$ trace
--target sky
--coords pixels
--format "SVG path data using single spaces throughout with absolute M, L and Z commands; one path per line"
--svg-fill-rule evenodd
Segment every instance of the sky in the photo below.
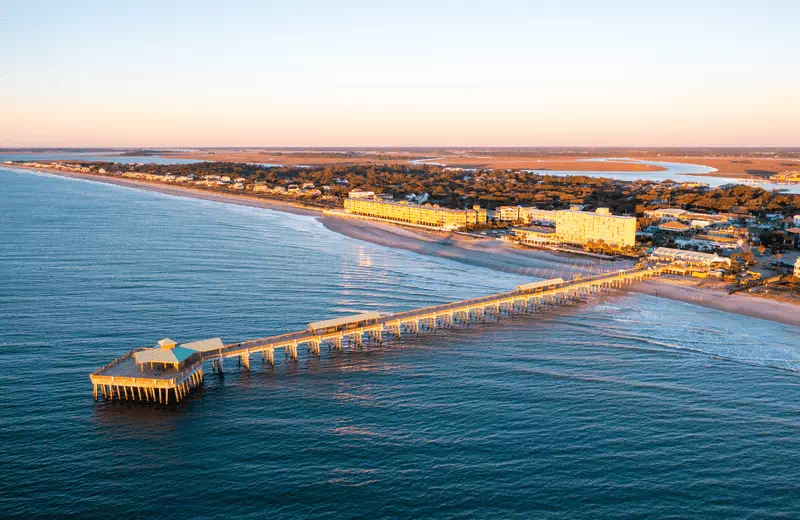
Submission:
M 30 1 L 0 0 L 0 147 L 397 146 L 800 146 L 800 1 L 576 1 L 325 1 L 128 2 Z

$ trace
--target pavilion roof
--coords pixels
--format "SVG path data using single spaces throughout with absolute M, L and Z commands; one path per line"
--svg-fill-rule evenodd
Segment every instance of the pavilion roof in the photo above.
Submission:
M 137 363 L 141 364 L 146 363 L 180 363 L 198 352 L 181 346 L 177 346 L 169 349 L 156 348 L 148 349 L 143 351 L 135 352 L 134 355 Z
M 374 311 L 370 311 L 359 314 L 332 319 L 319 321 L 310 323 L 309 326 L 312 330 L 322 329 L 344 325 L 352 324 L 373 319 L 377 319 L 381 316 L 380 313 Z
M 180 363 L 191 357 L 193 354 L 212 351 L 224 348 L 224 345 L 220 337 L 202 340 L 176 345 L 176 342 L 166 338 L 158 342 L 159 346 L 157 347 L 136 352 L 134 354 L 136 362 L 140 364 L 149 363 L 164 363 L 169 364 Z
M 179 346 L 181 347 L 193 350 L 199 352 L 206 352 L 220 349 L 224 347 L 222 340 L 218 337 L 187 343 L 183 343 Z

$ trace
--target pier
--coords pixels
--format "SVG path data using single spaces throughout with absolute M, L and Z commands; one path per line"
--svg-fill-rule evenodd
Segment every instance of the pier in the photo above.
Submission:
M 614 289 L 621 289 L 631 284 L 663 274 L 665 267 L 625 270 L 566 281 L 560 278 L 519 285 L 512 291 L 384 315 L 372 312 L 309 323 L 307 328 L 294 332 L 224 345 L 219 337 L 180 345 L 166 337 L 154 348 L 137 348 L 89 374 L 95 399 L 145 401 L 167 405 L 179 402 L 204 382 L 204 363 L 209 362 L 213 371 L 223 373 L 226 359 L 235 358 L 243 369 L 250 370 L 251 356 L 260 356 L 264 362 L 275 365 L 275 352 L 280 350 L 289 361 L 298 361 L 298 350 L 304 347 L 311 356 L 321 356 L 322 346 L 341 351 L 346 347 L 359 349 L 363 347 L 365 340 L 380 344 L 386 339 L 424 330 L 434 332 L 440 329 L 498 318 L 507 315 L 529 313 L 583 299 L 589 296 Z

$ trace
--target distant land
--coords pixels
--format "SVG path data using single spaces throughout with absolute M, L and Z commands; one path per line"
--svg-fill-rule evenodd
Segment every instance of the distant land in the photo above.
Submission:
M 521 169 L 563 171 L 613 171 L 634 172 L 663 171 L 660 166 L 620 161 L 586 161 L 593 158 L 628 158 L 642 160 L 696 164 L 711 167 L 718 171 L 708 174 L 719 177 L 762 179 L 783 172 L 800 169 L 800 148 L 698 147 L 694 148 L 556 147 L 401 147 L 349 147 L 345 148 L 309 147 L 171 147 L 167 148 L 7 148 L 0 151 L 22 153 L 72 152 L 106 154 L 119 154 L 127 156 L 150 156 L 244 163 L 317 166 L 353 164 L 404 164 L 410 161 L 418 161 L 452 167 L 500 169 Z

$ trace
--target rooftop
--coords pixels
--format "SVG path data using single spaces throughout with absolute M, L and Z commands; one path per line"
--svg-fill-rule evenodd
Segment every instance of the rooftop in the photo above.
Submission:
M 177 364 L 184 361 L 199 352 L 206 352 L 223 348 L 223 344 L 221 338 L 217 337 L 178 345 L 174 341 L 167 338 L 160 340 L 157 347 L 143 350 L 134 353 L 135 362 L 139 364 L 152 363 Z
M 672 248 L 658 247 L 652 252 L 653 256 L 660 257 L 669 257 L 678 260 L 717 262 L 721 262 L 730 263 L 729 259 L 720 256 L 716 254 L 681 250 Z
M 379 199 L 348 198 L 348 200 L 374 204 L 382 204 L 396 206 L 401 206 L 412 207 L 421 209 L 455 213 L 463 213 L 469 211 L 477 211 L 474 209 L 459 209 L 447 208 L 436 205 L 426 204 L 422 205 L 418 204 L 412 204 L 407 201 L 399 201 Z
M 740 239 L 732 237 L 717 236 L 709 235 L 697 235 L 694 239 L 700 240 L 713 241 L 721 243 L 739 243 Z
M 530 226 L 526 227 L 514 228 L 513 231 L 519 231 L 529 233 L 552 234 L 556 233 L 556 229 L 551 227 L 537 226 Z
M 635 219 L 635 217 L 629 216 L 618 215 L 614 215 L 609 212 L 608 208 L 598 208 L 594 211 L 586 211 L 570 209 L 568 210 L 559 210 L 555 213 L 562 214 L 580 214 L 589 216 L 598 217 L 621 219 Z
M 381 315 L 377 312 L 371 311 L 363 313 L 325 320 L 309 323 L 309 328 L 314 329 L 323 329 L 360 322 L 372 319 L 378 319 Z
M 671 221 L 658 225 L 659 229 L 671 231 L 686 231 L 692 229 L 691 226 L 678 222 Z
M 548 286 L 560 284 L 565 282 L 562 278 L 557 278 L 544 280 L 516 286 L 516 290 L 530 290 L 535 289 L 541 287 L 548 287 Z

